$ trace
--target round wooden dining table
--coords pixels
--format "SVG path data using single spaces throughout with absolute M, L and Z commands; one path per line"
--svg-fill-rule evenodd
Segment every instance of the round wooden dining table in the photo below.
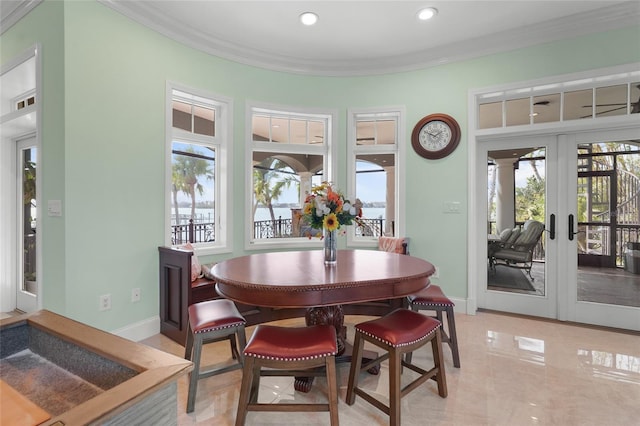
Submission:
M 276 308 L 308 308 L 305 316 L 307 325 L 320 324 L 330 324 L 336 327 L 338 338 L 338 356 L 350 361 L 350 354 L 344 352 L 348 348 L 342 305 L 400 298 L 416 293 L 429 286 L 429 278 L 436 270 L 430 262 L 412 256 L 375 250 L 339 250 L 336 264 L 325 265 L 322 250 L 259 253 L 225 260 L 216 264 L 211 271 L 216 281 L 216 290 L 221 296 L 243 304 Z M 311 387 L 300 381 L 296 380 L 296 389 L 306 391 Z

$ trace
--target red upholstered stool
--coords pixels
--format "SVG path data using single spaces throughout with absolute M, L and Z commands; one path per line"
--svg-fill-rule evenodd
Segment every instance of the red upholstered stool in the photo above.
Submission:
M 390 426 L 400 425 L 401 411 L 401 398 L 432 377 L 437 382 L 438 392 L 442 398 L 447 397 L 447 390 L 445 372 L 442 357 L 442 349 L 440 332 L 441 323 L 435 319 L 406 309 L 398 309 L 383 317 L 355 325 L 355 338 L 346 397 L 346 402 L 350 405 L 354 405 L 356 394 L 390 416 Z M 360 372 L 380 363 L 389 358 L 389 406 L 385 404 L 357 386 Z M 434 363 L 434 367 L 427 371 L 403 359 L 403 354 L 408 354 L 425 345 L 431 341 Z M 362 366 L 362 354 L 365 341 L 384 349 L 386 353 Z M 401 389 L 401 379 L 402 367 L 408 368 L 420 374 L 418 378 Z
M 452 353 L 454 367 L 460 368 L 460 361 L 455 323 L 454 308 L 454 304 L 443 292 L 439 286 L 433 284 L 415 295 L 409 296 L 409 306 L 412 310 L 417 311 L 425 310 L 428 311 L 435 311 L 437 319 L 443 324 L 443 312 L 447 314 L 448 335 L 442 327 L 442 340 L 450 346 Z M 411 361 L 409 355 L 409 362 Z
M 248 411 L 330 411 L 330 425 L 338 426 L 338 405 L 335 357 L 337 350 L 336 332 L 335 327 L 328 325 L 317 325 L 299 328 L 258 325 L 244 351 L 245 360 L 236 421 L 236 426 L 244 425 Z M 259 382 L 262 375 L 277 376 L 309 376 L 326 375 L 328 387 L 328 404 L 292 403 L 258 403 Z M 276 370 L 262 371 L 263 367 Z M 318 371 L 317 367 L 326 367 Z
M 186 413 L 192 412 L 194 409 L 198 380 L 242 368 L 243 361 L 242 352 L 246 345 L 245 320 L 232 301 L 225 299 L 217 299 L 193 304 L 188 307 L 188 320 L 189 324 L 185 349 L 185 359 L 190 360 L 194 363 L 194 368 L 190 375 Z M 204 344 L 226 340 L 230 340 L 232 358 L 238 362 L 224 366 L 211 366 L 205 371 L 200 372 L 200 365 L 202 349 Z M 239 352 L 236 343 L 236 337 L 240 348 Z

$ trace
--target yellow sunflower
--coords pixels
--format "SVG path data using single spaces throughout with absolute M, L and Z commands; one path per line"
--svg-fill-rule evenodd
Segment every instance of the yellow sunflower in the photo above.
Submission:
M 338 219 L 335 213 L 331 213 L 327 215 L 326 215 L 323 220 L 323 227 L 329 231 L 333 231 L 337 229 L 338 229 L 339 225 Z

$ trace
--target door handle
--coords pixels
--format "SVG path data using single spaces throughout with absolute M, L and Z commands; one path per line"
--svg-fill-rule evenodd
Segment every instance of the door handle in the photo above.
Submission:
M 568 219 L 568 237 L 571 242 L 574 238 L 574 235 L 577 233 L 574 233 L 574 218 L 573 214 L 569 214 Z
M 556 239 L 555 238 L 555 214 L 551 214 L 550 217 L 550 221 L 549 238 L 552 240 Z

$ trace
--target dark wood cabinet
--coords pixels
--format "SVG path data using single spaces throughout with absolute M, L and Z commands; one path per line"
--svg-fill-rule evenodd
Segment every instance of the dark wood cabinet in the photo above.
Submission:
M 169 337 L 173 340 L 183 345 L 185 344 L 188 321 L 188 306 L 199 301 L 209 300 L 218 297 L 215 291 L 215 282 L 202 277 L 191 283 L 191 258 L 194 254 L 190 251 L 167 247 L 159 247 L 159 254 L 160 312 L 160 325 L 161 333 Z

